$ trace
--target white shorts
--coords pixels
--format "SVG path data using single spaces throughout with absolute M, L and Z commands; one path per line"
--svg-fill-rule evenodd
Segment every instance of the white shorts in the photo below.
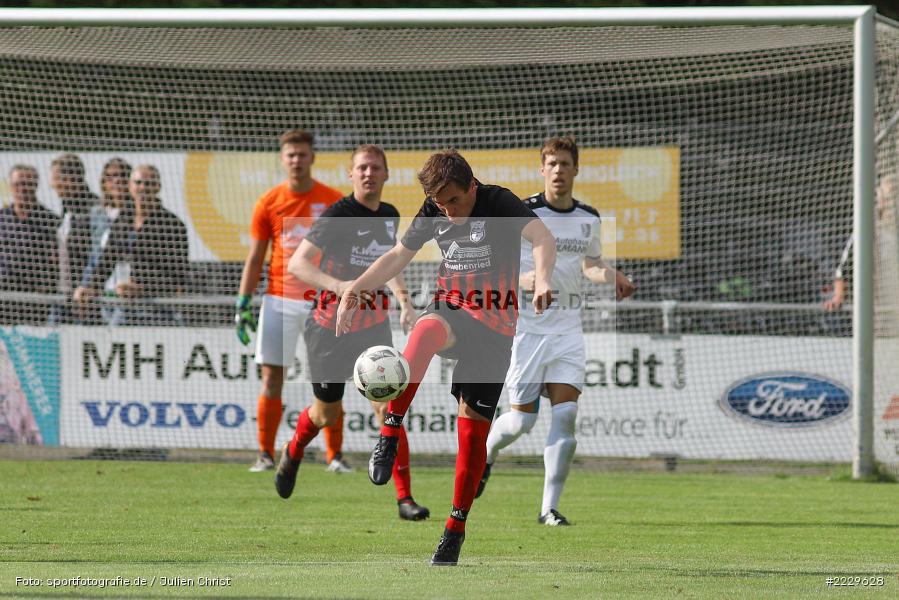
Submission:
M 259 319 L 255 359 L 255 363 L 282 366 L 291 366 L 297 353 L 297 342 L 313 303 L 305 300 L 295 300 L 267 294 L 264 295 Z
M 564 334 L 541 334 L 522 332 L 516 334 L 513 342 L 511 363 L 505 382 L 511 404 L 516 405 L 528 404 L 538 400 L 541 394 L 545 395 L 544 383 L 562 383 L 570 385 L 582 392 L 585 379 L 586 357 L 583 332 L 578 331 Z

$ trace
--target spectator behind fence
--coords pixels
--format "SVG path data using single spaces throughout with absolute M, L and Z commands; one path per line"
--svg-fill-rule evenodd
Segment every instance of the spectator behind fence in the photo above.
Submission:
M 115 276 L 115 293 L 119 298 L 135 300 L 146 298 L 167 297 L 184 293 L 189 265 L 187 228 L 179 218 L 163 207 L 158 196 L 161 189 L 159 170 L 153 165 L 140 165 L 133 170 L 129 184 L 133 205 L 124 207 L 121 215 L 112 226 L 107 244 L 89 281 L 75 292 L 75 300 L 83 304 L 94 298 L 110 276 Z M 141 302 L 135 302 L 129 305 L 116 307 L 110 325 L 181 325 L 181 315 L 170 306 Z
M 37 198 L 38 172 L 32 165 L 17 164 L 10 170 L 9 181 L 13 201 L 11 206 L 0 210 L 0 290 L 8 292 L 54 293 L 58 280 L 56 247 L 56 233 L 60 220 L 55 214 L 40 204 Z M 43 324 L 47 318 L 49 305 L 35 302 L 4 302 L 0 303 L 0 325 L 20 323 Z
M 897 187 L 894 176 L 883 176 L 876 190 L 876 219 L 874 233 L 875 237 L 874 324 L 876 336 L 899 337 L 899 315 L 897 309 L 896 291 L 899 290 L 899 268 L 896 264 L 896 258 L 899 254 L 896 245 L 896 215 L 895 211 Z M 853 266 L 853 236 L 851 233 L 844 247 L 833 281 L 833 294 L 824 304 L 825 310 L 834 311 L 840 309 L 847 298 L 851 296 L 851 283 Z
M 58 291 L 66 297 L 67 301 L 62 305 L 55 306 L 51 313 L 51 323 L 97 323 L 99 319 L 97 311 L 81 306 L 75 307 L 68 301 L 74 290 L 80 283 L 87 265 L 91 247 L 90 209 L 98 203 L 97 196 L 91 192 L 85 180 L 85 168 L 80 158 L 73 154 L 64 154 L 55 158 L 51 164 L 51 186 L 60 198 L 62 206 L 62 219 L 56 233 L 58 254 L 59 274 Z
M 103 251 L 108 244 L 113 223 L 119 218 L 125 208 L 132 205 L 129 186 L 132 169 L 131 165 L 121 158 L 115 157 L 105 163 L 101 172 L 100 185 L 101 193 L 100 204 L 93 206 L 90 211 L 91 250 L 87 266 L 82 277 L 80 287 L 88 286 L 94 272 L 97 268 Z M 110 324 L 114 316 L 114 309 L 109 306 L 101 306 L 100 311 L 104 322 Z M 104 283 L 104 291 L 110 295 L 115 295 L 115 281 L 113 275 Z

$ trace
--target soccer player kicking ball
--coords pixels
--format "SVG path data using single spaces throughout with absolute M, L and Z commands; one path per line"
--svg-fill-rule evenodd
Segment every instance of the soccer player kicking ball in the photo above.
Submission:
M 369 463 L 369 477 L 377 486 L 389 482 L 400 442 L 402 421 L 434 354 L 458 360 L 453 372 L 452 391 L 458 402 L 458 447 L 453 505 L 442 536 L 430 562 L 434 565 L 456 565 L 463 541 L 466 521 L 485 465 L 487 436 L 508 368 L 517 315 L 516 289 L 518 280 L 520 240 L 523 236 L 532 244 L 535 276 L 534 292 L 536 308 L 541 311 L 553 300 L 549 284 L 555 258 L 555 241 L 546 227 L 524 203 L 507 189 L 477 182 L 467 161 L 454 150 L 431 155 L 418 176 L 427 197 L 400 244 L 385 254 L 348 287 L 341 300 L 337 315 L 337 335 L 351 332 L 363 290 L 373 290 L 401 272 L 427 240 L 435 239 L 443 257 L 433 301 L 415 323 L 403 353 L 411 368 L 410 385 L 396 400 L 389 402 L 386 418 Z
M 319 289 L 311 318 L 306 321 L 304 335 L 308 356 L 307 360 L 315 401 L 300 414 L 292 440 L 283 447 L 275 478 L 276 489 L 283 499 L 291 496 L 305 448 L 322 428 L 336 423 L 343 413 L 342 402 L 346 380 L 352 376 L 355 358 L 372 345 L 393 345 L 384 290 L 366 297 L 371 301 L 356 314 L 349 327 L 349 333 L 338 338 L 335 334 L 336 301 L 351 285 L 353 280 L 377 259 L 396 245 L 399 215 L 395 207 L 381 200 L 382 190 L 389 176 L 386 156 L 382 149 L 374 145 L 361 145 L 353 152 L 350 175 L 354 192 L 328 208 L 316 222 L 289 262 L 288 270 L 297 277 Z M 415 502 L 411 493 L 411 477 L 409 469 L 409 448 L 405 430 L 399 429 L 398 460 L 393 469 L 400 519 L 423 520 L 430 516 L 429 510 Z M 414 314 L 401 274 L 396 274 L 389 284 L 400 304 L 402 325 L 406 331 L 414 322 Z M 387 409 L 386 402 L 372 402 L 381 424 Z
M 285 367 L 293 363 L 299 334 L 309 312 L 309 302 L 303 299 L 304 294 L 312 289 L 306 283 L 293 277 L 286 270 L 287 262 L 308 230 L 311 221 L 343 195 L 313 179 L 311 169 L 314 162 L 313 135 L 305 130 L 289 130 L 279 138 L 281 163 L 288 179 L 260 197 L 253 212 L 250 231 L 250 248 L 244 265 L 236 308 L 235 322 L 239 341 L 246 346 L 250 341 L 249 330 L 257 330 L 252 307 L 252 295 L 258 284 L 270 241 L 272 246 L 268 283 L 260 314 L 260 332 L 256 341 L 255 361 L 261 365 L 262 387 L 257 404 L 257 419 L 259 454 L 257 461 L 249 470 L 254 473 L 274 469 L 274 445 L 283 410 L 282 395 Z M 342 439 L 342 419 L 332 429 L 332 435 L 327 438 L 329 470 L 349 471 L 338 453 Z
M 569 526 L 568 520 L 558 511 L 558 505 L 576 448 L 575 425 L 578 407 L 577 400 L 583 388 L 586 360 L 580 312 L 581 271 L 591 281 L 602 284 L 615 282 L 617 300 L 631 296 L 636 288 L 625 275 L 607 265 L 601 257 L 600 217 L 595 209 L 574 199 L 572 195 L 574 180 L 578 173 L 578 148 L 571 137 L 555 137 L 546 141 L 541 150 L 544 191 L 529 198 L 525 202 L 545 223 L 556 239 L 557 258 L 552 278 L 553 289 L 559 294 L 559 302 L 541 314 L 528 307 L 521 310 L 512 349 L 512 358 L 506 381 L 512 410 L 501 415 L 494 424 L 487 441 L 487 464 L 475 497 L 483 492 L 498 452 L 532 429 L 536 422 L 541 392 L 550 398 L 552 418 L 544 452 L 545 474 L 543 500 L 538 522 L 551 526 Z M 520 287 L 524 290 L 534 289 L 535 275 L 530 243 L 523 239 L 521 246 L 521 264 Z

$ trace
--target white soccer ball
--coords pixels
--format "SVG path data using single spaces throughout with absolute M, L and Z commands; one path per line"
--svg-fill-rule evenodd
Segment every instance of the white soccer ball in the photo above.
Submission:
M 410 375 L 410 368 L 406 360 L 399 351 L 389 346 L 381 345 L 368 348 L 362 353 L 355 362 L 353 375 L 354 383 L 361 394 L 371 401 L 378 402 L 386 402 L 396 399 L 408 386 Z

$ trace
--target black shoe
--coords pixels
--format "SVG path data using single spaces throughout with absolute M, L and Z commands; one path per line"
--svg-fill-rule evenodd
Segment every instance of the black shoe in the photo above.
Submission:
M 291 458 L 289 451 L 289 443 L 285 443 L 282 450 L 280 459 L 275 476 L 275 486 L 278 493 L 282 498 L 286 499 L 290 497 L 294 489 L 297 475 L 301 460 Z
M 571 524 L 564 516 L 555 509 L 549 509 L 551 510 L 537 519 L 539 523 L 549 526 L 570 526 Z
M 490 476 L 492 465 L 492 463 L 486 463 L 482 477 L 479 482 L 477 490 L 474 498 L 479 498 L 482 494 L 485 488 Z
M 465 536 L 464 532 L 460 533 L 455 532 L 445 529 L 442 536 L 430 561 L 431 566 L 456 566 L 462 545 L 464 541 Z
M 390 481 L 397 452 L 399 438 L 395 436 L 392 437 L 381 434 L 371 455 L 368 466 L 369 478 L 376 485 L 384 485 Z
M 429 519 L 430 513 L 428 508 L 417 504 L 411 497 L 398 501 L 398 510 L 400 519 L 412 521 L 417 521 Z

